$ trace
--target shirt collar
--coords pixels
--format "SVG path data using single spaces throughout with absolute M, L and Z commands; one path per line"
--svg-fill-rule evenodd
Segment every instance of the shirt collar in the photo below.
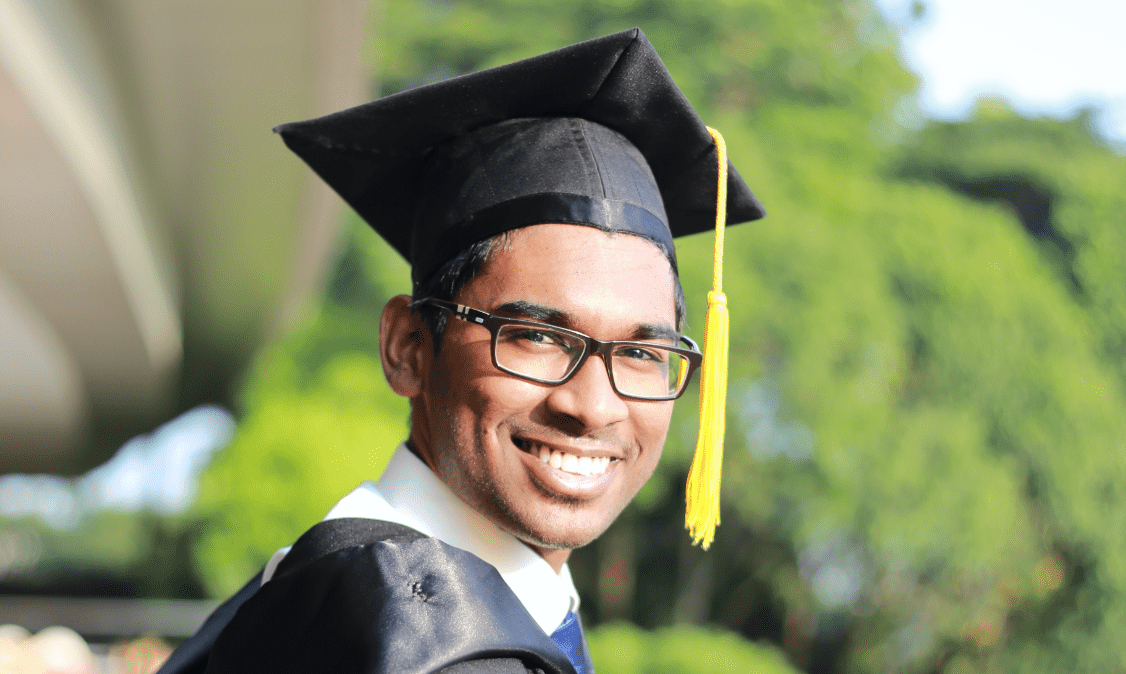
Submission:
M 495 567 L 541 628 L 549 635 L 562 623 L 568 611 L 578 612 L 579 599 L 566 563 L 558 574 L 538 553 L 467 505 L 416 456 L 402 443 L 396 450 L 377 483 L 365 482 L 339 502 L 324 519 L 362 517 L 399 523 L 473 554 Z

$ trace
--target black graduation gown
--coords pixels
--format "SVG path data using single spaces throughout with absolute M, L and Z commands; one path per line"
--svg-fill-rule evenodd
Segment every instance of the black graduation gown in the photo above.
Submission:
M 306 672 L 360 673 L 527 674 L 576 674 L 566 656 L 536 623 L 493 566 L 471 554 L 397 524 L 375 520 L 352 518 L 324 521 L 306 532 L 294 545 L 268 583 L 260 585 L 261 573 L 210 616 L 198 632 L 175 651 L 157 674 L 212 674 Z

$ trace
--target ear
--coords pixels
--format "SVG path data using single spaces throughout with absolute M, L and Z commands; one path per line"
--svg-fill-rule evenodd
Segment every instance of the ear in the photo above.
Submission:
M 400 396 L 414 398 L 421 393 L 433 353 L 430 332 L 417 312 L 412 310 L 410 296 L 398 295 L 390 300 L 383 309 L 380 324 L 380 351 L 383 370 L 390 387 Z

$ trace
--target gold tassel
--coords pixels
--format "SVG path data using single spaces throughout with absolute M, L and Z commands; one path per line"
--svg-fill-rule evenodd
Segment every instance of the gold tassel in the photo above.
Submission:
M 722 291 L 722 266 L 724 230 L 726 219 L 727 183 L 727 158 L 724 140 L 718 130 L 707 127 L 716 144 L 718 157 L 718 177 L 715 238 L 713 266 L 713 289 L 708 294 L 708 306 L 705 324 L 705 342 L 700 384 L 699 432 L 697 445 L 686 484 L 686 525 L 694 544 L 700 544 L 705 551 L 714 540 L 715 530 L 720 522 L 720 488 L 725 426 L 725 415 L 728 363 L 729 319 L 726 298 Z

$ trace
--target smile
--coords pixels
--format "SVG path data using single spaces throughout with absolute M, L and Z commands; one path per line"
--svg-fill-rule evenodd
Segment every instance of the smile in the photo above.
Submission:
M 598 476 L 604 474 L 615 459 L 608 456 L 597 457 L 585 456 L 580 456 L 551 448 L 544 444 L 513 437 L 514 443 L 523 451 L 536 457 L 544 464 L 566 473 L 582 476 Z

